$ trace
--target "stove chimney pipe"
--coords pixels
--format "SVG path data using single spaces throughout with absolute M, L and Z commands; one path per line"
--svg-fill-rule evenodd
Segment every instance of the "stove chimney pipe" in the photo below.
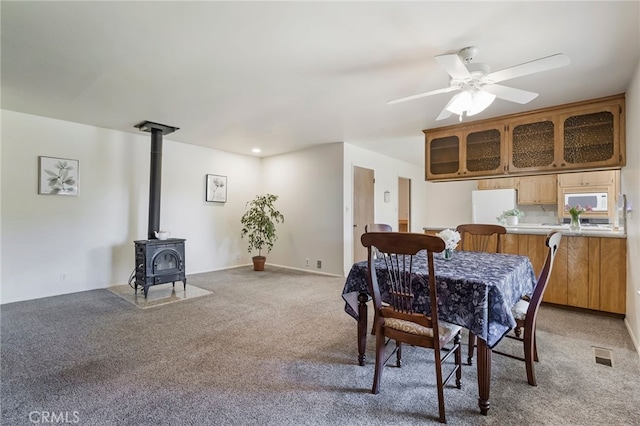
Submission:
M 144 121 L 134 126 L 140 130 L 151 133 L 150 172 L 149 203 L 148 234 L 148 240 L 155 239 L 155 231 L 160 231 L 161 178 L 162 166 L 162 143 L 163 135 L 172 133 L 180 128 L 159 124 L 148 121 Z

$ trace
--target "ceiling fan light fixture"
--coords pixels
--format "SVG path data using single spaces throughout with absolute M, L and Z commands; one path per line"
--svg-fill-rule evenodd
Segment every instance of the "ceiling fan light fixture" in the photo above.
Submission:
M 477 114 L 489 107 L 497 96 L 482 90 L 477 90 L 465 89 L 454 96 L 446 108 L 449 111 L 462 117 L 463 115 L 470 116 Z
M 469 110 L 471 106 L 473 101 L 471 93 L 466 90 L 464 90 L 454 96 L 449 103 L 446 108 L 449 112 L 459 115 L 463 115 L 465 111 Z
M 481 112 L 487 108 L 492 104 L 496 97 L 495 95 L 483 90 L 475 90 L 472 95 L 473 101 L 472 105 L 467 114 L 468 115 L 474 115 Z

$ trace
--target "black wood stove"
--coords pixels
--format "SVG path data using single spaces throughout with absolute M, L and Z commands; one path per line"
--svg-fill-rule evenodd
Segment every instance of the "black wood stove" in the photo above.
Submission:
M 135 245 L 136 259 L 135 290 L 137 292 L 138 285 L 142 287 L 146 298 L 149 286 L 171 282 L 175 285 L 175 281 L 183 281 L 183 286 L 186 290 L 186 281 L 184 265 L 184 239 L 171 238 L 164 240 L 142 240 L 134 241 Z
M 168 134 L 178 130 L 178 128 L 151 122 L 145 121 L 134 126 L 142 131 L 151 132 L 151 152 L 150 175 L 149 208 L 148 239 L 134 241 L 135 247 L 135 283 L 134 287 L 136 294 L 139 286 L 143 289 L 145 298 L 147 297 L 150 286 L 172 282 L 175 286 L 175 281 L 182 281 L 184 289 L 186 289 L 185 258 L 185 239 L 175 238 L 170 238 L 162 240 L 156 238 L 156 232 L 160 231 L 160 200 L 162 157 L 162 138 L 164 134 Z

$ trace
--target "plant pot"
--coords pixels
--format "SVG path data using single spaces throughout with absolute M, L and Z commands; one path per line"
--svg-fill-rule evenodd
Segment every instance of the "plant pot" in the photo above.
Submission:
M 252 258 L 254 267 L 254 271 L 263 271 L 266 260 L 266 256 L 255 256 Z
M 519 224 L 518 223 L 518 219 L 520 219 L 516 216 L 508 216 L 507 215 L 506 220 L 507 225 L 511 225 L 511 226 Z

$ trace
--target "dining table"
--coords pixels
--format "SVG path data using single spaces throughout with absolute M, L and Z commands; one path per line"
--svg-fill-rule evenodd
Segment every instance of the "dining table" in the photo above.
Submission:
M 508 332 L 517 325 L 511 309 L 523 297 L 531 294 L 537 281 L 530 259 L 519 255 L 456 250 L 451 258 L 445 259 L 441 253 L 434 253 L 434 268 L 436 279 L 439 319 L 462 326 L 477 336 L 477 347 L 478 405 L 482 414 L 486 415 L 490 407 L 489 395 L 490 391 L 492 350 Z M 353 264 L 346 280 L 342 295 L 347 313 L 357 320 L 358 363 L 364 366 L 367 335 L 367 302 L 371 299 L 367 274 L 369 262 L 361 261 Z M 414 280 L 414 310 L 430 315 L 430 301 L 428 287 L 428 272 L 426 252 L 422 251 L 415 255 L 413 273 L 421 276 Z M 383 302 L 390 302 L 388 281 L 384 272 L 384 260 L 377 258 L 375 265 Z

